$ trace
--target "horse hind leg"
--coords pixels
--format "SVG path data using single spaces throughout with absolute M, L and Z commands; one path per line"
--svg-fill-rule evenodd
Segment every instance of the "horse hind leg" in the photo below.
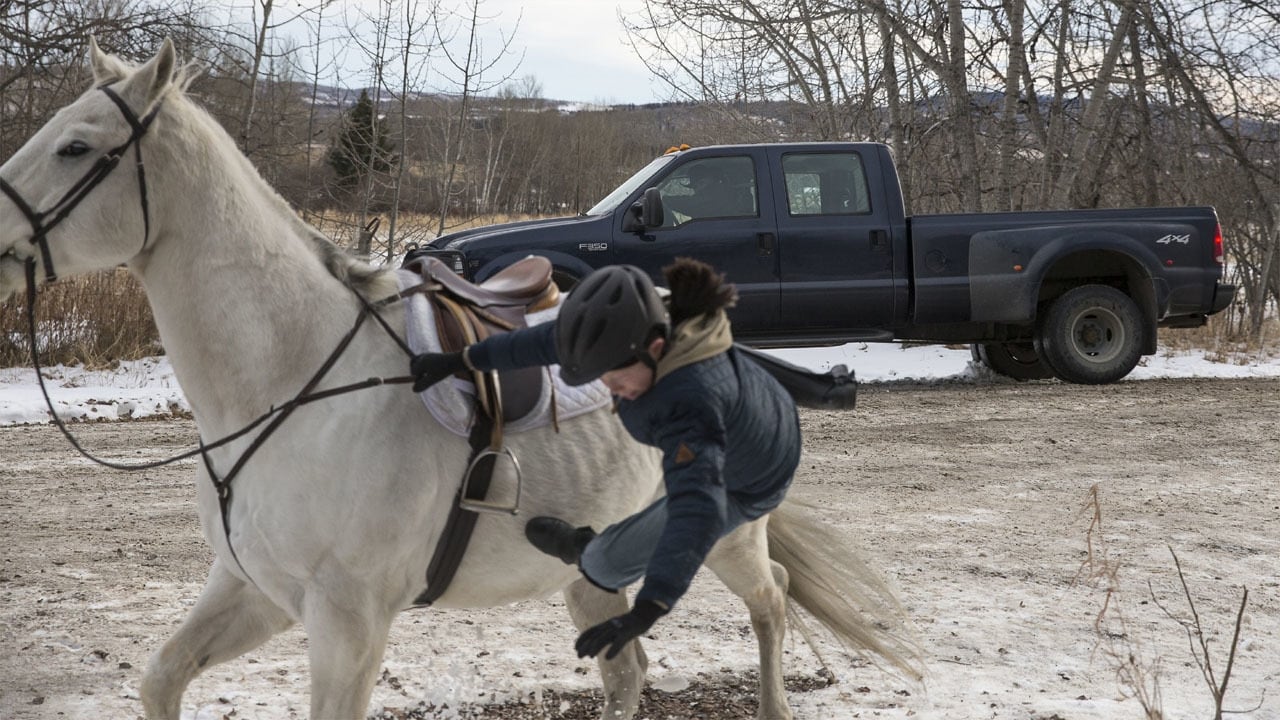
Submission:
M 758 644 L 760 668 L 759 706 L 756 717 L 762 720 L 789 720 L 793 717 L 787 703 L 783 679 L 782 660 L 786 618 L 786 598 L 789 580 L 787 569 L 769 558 L 766 530 L 767 517 L 739 527 L 716 544 L 705 563 L 729 589 L 746 602 Z
M 292 620 L 254 587 L 233 576 L 218 559 L 214 564 L 201 595 L 174 636 L 168 640 L 149 662 L 142 684 L 141 693 L 146 717 L 157 720 L 179 720 L 182 695 L 192 679 L 208 667 L 234 658 L 260 645 L 269 638 L 292 625 Z
M 638 712 L 641 693 L 644 686 L 648 660 L 637 638 L 626 645 L 613 660 L 606 660 L 602 652 L 597 659 L 603 682 L 605 700 L 601 715 L 603 720 L 631 720 Z M 629 608 L 625 593 L 607 593 L 584 579 L 579 579 L 563 591 L 566 605 L 579 632 L 616 616 L 625 614 Z

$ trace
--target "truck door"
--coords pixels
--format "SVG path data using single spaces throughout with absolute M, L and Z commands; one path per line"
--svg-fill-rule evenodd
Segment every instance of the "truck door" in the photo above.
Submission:
M 675 165 L 654 183 L 662 195 L 665 213 L 663 225 L 638 233 L 618 233 L 615 256 L 644 269 L 663 285 L 661 269 L 678 257 L 691 257 L 709 263 L 736 285 L 740 297 L 737 306 L 728 312 L 736 332 L 748 333 L 755 329 L 776 328 L 780 315 L 779 278 L 775 215 L 768 198 L 771 191 L 763 151 L 745 150 L 729 155 L 696 157 Z
M 874 158 L 865 163 L 859 151 L 821 149 L 793 151 L 773 147 L 770 165 L 782 174 L 774 189 L 779 221 L 778 249 L 781 281 L 781 322 L 791 328 L 807 328 L 819 336 L 824 332 L 868 330 L 868 337 L 891 327 L 894 316 L 894 238 L 886 219 L 886 209 L 873 207 L 867 165 L 874 167 Z

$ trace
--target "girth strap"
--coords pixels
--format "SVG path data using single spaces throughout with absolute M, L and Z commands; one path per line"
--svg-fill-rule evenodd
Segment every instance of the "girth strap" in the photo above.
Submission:
M 488 447 L 492 430 L 492 421 L 483 413 L 477 413 L 477 418 L 470 432 L 469 441 L 472 453 L 467 465 L 476 464 L 468 482 L 463 482 L 451 506 L 449 515 L 426 572 L 427 587 L 414 601 L 414 606 L 429 606 L 439 599 L 449 587 L 465 554 L 479 514 L 461 507 L 463 488 L 467 490 L 465 500 L 483 501 L 490 486 L 496 462 L 496 455 L 480 456 Z

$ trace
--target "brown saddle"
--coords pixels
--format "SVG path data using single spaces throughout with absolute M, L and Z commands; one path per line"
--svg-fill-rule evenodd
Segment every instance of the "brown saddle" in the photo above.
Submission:
M 416 599 L 414 605 L 431 605 L 447 590 L 466 550 L 479 511 L 515 515 L 519 510 L 522 480 L 519 465 L 513 453 L 503 445 L 503 422 L 521 418 L 533 409 L 549 376 L 542 368 L 536 367 L 501 372 L 469 372 L 475 385 L 479 413 L 469 439 L 473 453 L 440 538 L 436 546 L 426 572 L 427 588 Z M 431 257 L 414 259 L 403 266 L 423 277 L 423 283 L 405 293 L 423 292 L 431 305 L 443 351 L 454 352 L 494 334 L 525 327 L 525 314 L 554 306 L 559 299 L 559 290 L 551 280 L 552 266 L 545 257 L 530 256 L 510 266 L 477 286 L 454 274 L 443 262 Z M 515 470 L 515 496 L 511 504 L 486 501 L 495 463 L 505 455 Z
M 431 304 L 443 352 L 455 352 L 494 334 L 525 327 L 525 314 L 554 306 L 559 301 L 559 289 L 552 281 L 552 265 L 545 257 L 530 256 L 511 265 L 480 284 L 473 284 L 455 274 L 447 265 L 433 257 L 418 258 L 405 265 L 405 269 L 415 272 L 425 280 L 416 290 L 425 294 Z M 491 419 L 499 434 L 503 422 L 519 419 L 532 410 L 540 397 L 546 374 L 541 368 L 533 367 L 495 373 L 471 373 L 469 379 L 475 383 L 479 408 Z M 500 434 L 493 445 L 500 445 Z

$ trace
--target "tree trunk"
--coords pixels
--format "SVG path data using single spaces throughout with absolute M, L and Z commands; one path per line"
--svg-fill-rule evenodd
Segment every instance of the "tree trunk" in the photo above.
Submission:
M 1159 196 L 1156 171 L 1157 165 L 1155 151 L 1152 138 L 1152 117 L 1148 99 L 1149 93 L 1146 80 L 1145 63 L 1141 45 L 1139 23 L 1133 22 L 1130 27 L 1131 62 L 1133 67 L 1133 90 L 1138 114 L 1139 172 L 1142 179 L 1142 203 L 1150 208 L 1159 205 Z
M 999 196 L 997 200 L 997 209 L 1009 211 L 1015 209 L 1014 188 L 1020 184 L 1016 174 L 1015 163 L 1020 145 L 1017 120 L 1021 95 L 1020 89 L 1023 75 L 1024 53 L 1023 25 L 1024 21 L 1025 0 L 1005 0 L 1004 7 L 1009 25 L 1008 63 L 1005 80 L 1005 94 L 1001 130 Z M 1028 102 L 1036 102 L 1033 96 Z
M 967 85 L 966 30 L 964 25 L 962 0 L 947 0 L 949 31 L 949 62 L 944 76 L 950 101 L 952 126 L 959 171 L 958 185 L 961 209 L 969 211 L 978 211 L 982 210 L 981 185 L 978 169 L 977 148 L 971 98 Z
M 896 47 L 895 36 L 884 16 L 879 16 L 878 21 L 884 46 L 883 53 L 883 70 L 886 101 L 888 109 L 890 142 L 894 150 L 894 154 L 900 163 L 907 159 L 907 150 L 904 134 L 905 122 L 903 115 L 896 61 Z M 910 175 L 904 167 L 899 177 L 905 208 L 908 215 L 912 213 L 911 200 L 912 196 Z
M 1096 158 L 1099 153 L 1096 146 L 1109 141 L 1104 135 L 1106 114 L 1109 106 L 1110 88 L 1120 54 L 1129 35 L 1129 27 L 1134 18 L 1136 0 L 1123 0 L 1121 17 L 1117 23 L 1110 43 L 1099 67 L 1092 91 L 1066 161 L 1063 174 L 1056 187 L 1051 205 L 1058 208 L 1067 208 L 1090 204 L 1087 199 L 1096 195 L 1096 187 L 1079 187 L 1081 178 L 1091 178 L 1096 171 Z
M 270 18 L 273 7 L 273 0 L 259 0 L 263 13 L 260 24 L 256 27 L 257 33 L 254 44 L 254 54 L 248 78 L 248 94 L 241 118 L 240 127 L 240 144 L 242 151 L 251 155 L 253 149 L 249 147 L 253 118 L 256 108 L 258 76 L 260 72 L 262 60 L 265 54 L 266 36 L 269 28 Z

